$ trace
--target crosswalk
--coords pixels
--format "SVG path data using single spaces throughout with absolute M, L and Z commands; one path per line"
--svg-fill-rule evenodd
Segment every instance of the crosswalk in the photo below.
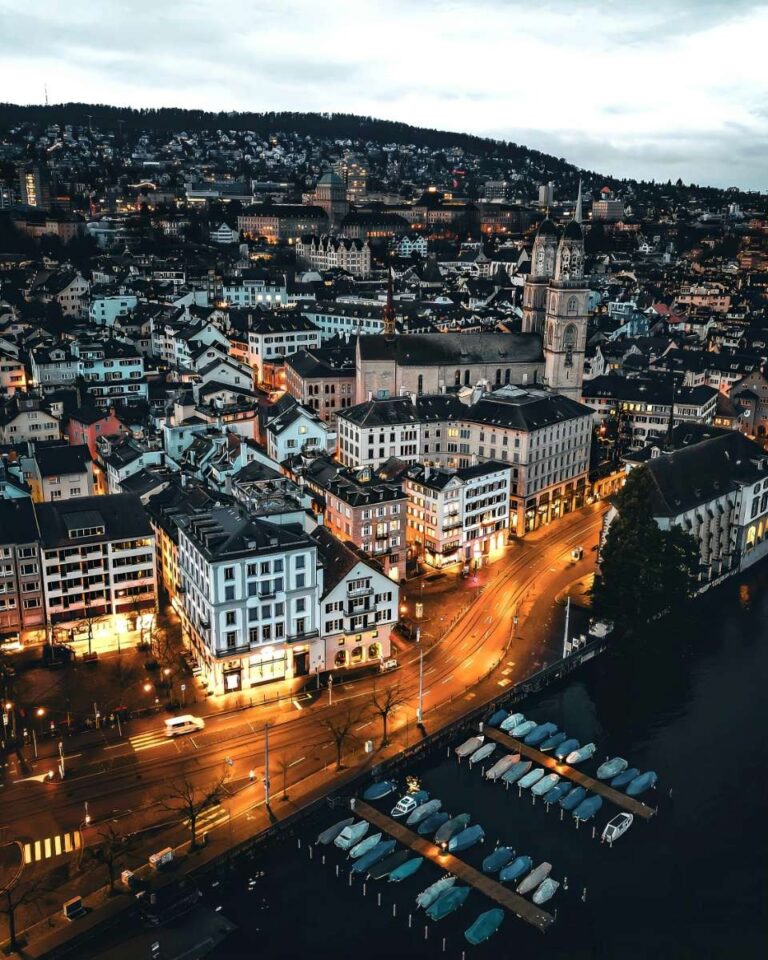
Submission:
M 220 804 L 209 808 L 202 812 L 198 817 L 196 823 L 196 832 L 199 834 L 228 822 L 229 817 L 228 813 Z M 183 821 L 186 827 L 190 828 L 190 822 L 188 818 Z
M 65 833 L 42 839 L 31 841 L 24 844 L 24 856 L 25 864 L 29 864 L 71 853 L 81 848 L 81 835 L 79 831 L 74 830 Z
M 163 732 L 155 731 L 129 737 L 129 741 L 134 751 L 138 752 L 170 743 L 172 738 L 166 737 Z

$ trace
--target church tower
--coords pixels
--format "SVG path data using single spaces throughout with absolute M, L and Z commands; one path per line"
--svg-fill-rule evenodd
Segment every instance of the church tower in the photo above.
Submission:
M 576 400 L 581 398 L 587 329 L 587 308 L 588 290 L 584 283 L 584 239 L 581 224 L 574 218 L 565 229 L 556 250 L 554 274 L 547 288 L 544 329 L 545 383 L 552 390 Z
M 547 286 L 554 274 L 557 245 L 557 231 L 553 222 L 548 217 L 540 224 L 533 247 L 529 276 L 526 277 L 523 294 L 523 309 L 522 332 L 537 333 L 543 336 L 545 319 Z

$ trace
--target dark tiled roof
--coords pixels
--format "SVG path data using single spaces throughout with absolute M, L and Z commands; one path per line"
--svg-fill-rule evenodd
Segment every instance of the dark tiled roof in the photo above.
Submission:
M 319 526 L 312 532 L 311 537 L 316 543 L 318 547 L 318 553 L 324 567 L 323 584 L 323 596 L 327 596 L 330 591 L 360 562 L 378 573 L 381 569 L 368 558 L 358 552 L 352 543 L 344 543 L 335 537 L 324 526 Z
M 535 363 L 543 360 L 541 335 L 533 333 L 490 333 L 444 334 L 415 334 L 399 336 L 389 339 L 379 335 L 365 335 L 358 338 L 361 360 L 392 360 L 403 366 L 431 366 L 506 363 Z
M 47 548 L 67 545 L 70 541 L 68 531 L 75 528 L 80 524 L 84 527 L 104 525 L 105 535 L 85 538 L 76 542 L 88 542 L 93 540 L 143 538 L 151 536 L 152 532 L 148 517 L 138 497 L 128 494 L 111 495 L 76 498 L 54 503 L 43 503 L 35 505 L 43 545 Z
M 34 506 L 30 498 L 17 498 L 15 499 L 0 499 L 0 542 L 4 544 L 12 544 L 29 543 L 38 539 L 39 531 Z
M 43 477 L 82 473 L 87 472 L 91 456 L 87 445 L 72 445 L 65 443 L 53 443 L 49 445 L 40 443 L 35 446 L 35 457 L 40 473 Z

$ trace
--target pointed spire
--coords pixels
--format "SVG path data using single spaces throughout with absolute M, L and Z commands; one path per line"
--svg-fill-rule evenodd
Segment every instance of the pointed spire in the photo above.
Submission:
M 574 214 L 574 220 L 581 225 L 582 221 L 582 181 L 580 177 L 576 204 Z
M 672 387 L 670 403 L 670 411 L 664 448 L 668 452 L 674 452 L 674 437 L 673 435 L 675 423 L 675 379 L 673 370 L 672 375 Z
M 396 330 L 396 320 L 393 291 L 393 283 L 392 270 L 390 265 L 388 272 L 387 294 L 385 307 L 383 313 L 383 319 L 384 325 L 383 332 L 385 337 L 390 338 L 394 337 Z

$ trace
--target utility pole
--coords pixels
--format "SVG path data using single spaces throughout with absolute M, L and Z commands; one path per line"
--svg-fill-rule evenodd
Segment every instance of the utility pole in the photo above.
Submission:
M 333 677 L 330 673 L 328 680 L 329 706 L 332 706 L 333 702 L 332 697 Z
M 419 648 L 419 680 L 418 695 L 417 718 L 417 723 L 421 725 L 423 717 L 423 649 L 420 644 L 421 634 L 421 629 L 419 625 L 417 628 L 417 644 Z
M 569 646 L 570 648 L 569 639 L 569 629 L 570 607 L 571 598 L 569 596 L 567 600 L 565 625 L 563 643 L 563 659 L 570 653 Z
M 265 769 L 264 780 L 265 802 L 265 806 L 269 808 L 270 802 L 270 788 L 269 765 L 269 725 L 268 722 L 265 726 Z

